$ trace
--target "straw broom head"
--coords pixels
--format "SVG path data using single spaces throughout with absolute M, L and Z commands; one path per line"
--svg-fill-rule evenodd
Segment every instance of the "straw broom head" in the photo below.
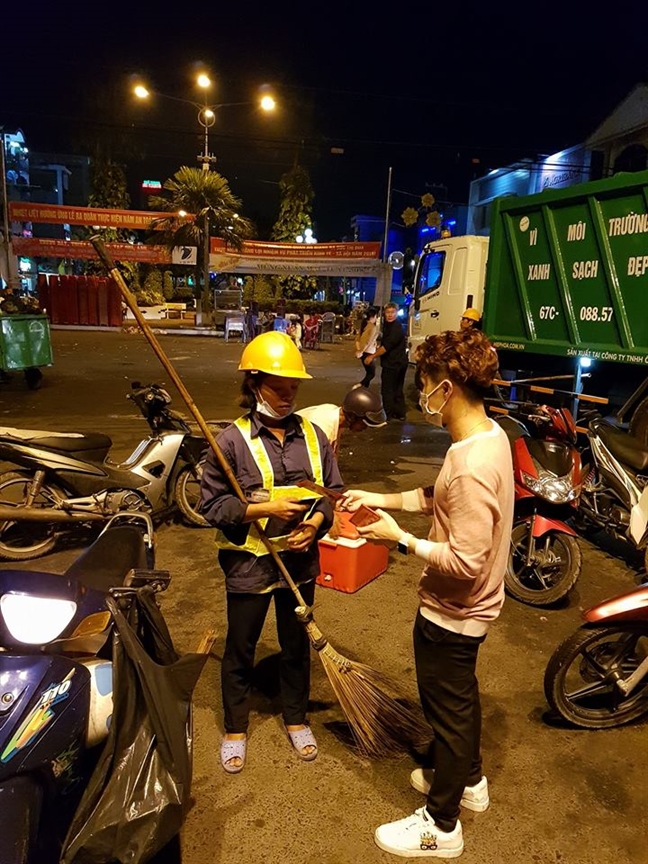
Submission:
M 317 651 L 335 695 L 340 704 L 359 752 L 370 759 L 402 754 L 412 748 L 427 745 L 432 737 L 432 731 L 426 722 L 419 707 L 413 704 L 397 685 L 386 676 L 364 664 L 352 661 L 337 652 L 323 636 L 312 620 L 305 625 L 312 645 Z

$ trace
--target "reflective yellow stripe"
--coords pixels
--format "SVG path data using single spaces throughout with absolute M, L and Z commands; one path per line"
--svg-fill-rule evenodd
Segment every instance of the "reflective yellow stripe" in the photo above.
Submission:
M 263 488 L 271 493 L 275 486 L 271 461 L 260 436 L 252 437 L 250 417 L 245 416 L 237 419 L 234 424 L 239 430 L 262 476 Z M 313 424 L 306 418 L 300 417 L 312 474 L 315 483 L 324 486 L 322 460 L 319 440 Z M 241 545 L 232 544 L 221 531 L 217 530 L 215 539 L 218 548 L 248 552 L 258 557 L 269 554 L 254 525 L 251 523 L 245 543 Z M 271 538 L 277 551 L 284 551 L 287 547 L 287 534 Z M 268 521 L 267 517 L 256 521 L 264 531 Z

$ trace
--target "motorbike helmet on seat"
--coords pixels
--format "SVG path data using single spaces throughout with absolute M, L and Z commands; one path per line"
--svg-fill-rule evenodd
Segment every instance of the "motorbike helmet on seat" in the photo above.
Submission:
M 349 421 L 356 419 L 362 420 L 367 426 L 377 428 L 386 425 L 387 421 L 381 398 L 378 394 L 365 387 L 357 387 L 348 392 L 342 404 L 342 410 Z
M 300 353 L 293 340 L 284 333 L 276 331 L 271 331 L 261 334 L 256 337 L 244 348 L 237 371 L 261 372 L 282 377 L 308 379 L 313 378 L 306 370 Z

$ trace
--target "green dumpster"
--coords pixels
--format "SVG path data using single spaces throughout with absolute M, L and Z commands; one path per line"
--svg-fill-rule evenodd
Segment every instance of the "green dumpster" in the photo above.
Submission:
M 18 370 L 24 370 L 27 383 L 29 387 L 38 387 L 42 376 L 37 367 L 50 366 L 53 362 L 50 335 L 49 319 L 46 315 L 12 314 L 10 315 L 0 315 L 0 370 L 5 373 Z

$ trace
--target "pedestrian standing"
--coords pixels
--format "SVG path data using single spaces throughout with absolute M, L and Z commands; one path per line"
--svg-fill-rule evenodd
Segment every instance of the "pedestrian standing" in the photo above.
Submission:
M 488 782 L 482 771 L 480 694 L 475 672 L 479 649 L 504 602 L 504 576 L 508 560 L 513 513 L 514 487 L 509 441 L 501 427 L 486 416 L 483 400 L 497 369 L 497 355 L 483 332 L 447 331 L 429 338 L 416 350 L 417 378 L 423 415 L 434 426 L 446 426 L 452 441 L 434 487 L 400 493 L 382 494 L 353 490 L 347 493 L 346 509 L 356 509 L 360 504 L 379 509 L 381 520 L 358 531 L 369 539 L 395 542 L 400 552 L 414 555 L 425 564 L 418 586 L 419 604 L 413 635 L 417 680 L 423 710 L 435 734 L 424 767 L 412 771 L 410 783 L 426 796 L 426 804 L 409 817 L 382 825 L 374 832 L 377 846 L 401 857 L 458 857 L 464 849 L 459 807 L 481 812 L 489 806 Z M 419 539 L 402 529 L 385 510 L 423 512 L 433 517 L 428 539 Z
M 309 762 L 317 757 L 317 742 L 306 718 L 310 681 L 310 644 L 304 627 L 295 614 L 296 599 L 252 523 L 258 521 L 272 542 L 308 606 L 312 606 L 319 567 L 318 538 L 325 534 L 333 522 L 332 506 L 326 497 L 319 497 L 308 506 L 301 502 L 306 491 L 296 485 L 305 479 L 339 492 L 343 485 L 331 446 L 322 430 L 293 412 L 300 380 L 309 378 L 298 349 L 287 335 L 270 331 L 255 338 L 244 349 L 238 369 L 243 372 L 240 404 L 249 410 L 219 434 L 218 445 L 235 474 L 248 503 L 237 497 L 213 452 L 207 456 L 201 484 L 201 511 L 208 522 L 217 528 L 218 562 L 225 576 L 228 627 L 221 669 L 221 684 L 224 714 L 224 734 L 219 755 L 225 772 L 239 773 L 245 765 L 249 720 L 251 683 L 255 652 L 270 605 L 274 599 L 277 634 L 281 648 L 279 673 L 284 728 L 298 757 Z
M 381 357 L 381 394 L 385 411 L 388 418 L 402 421 L 406 420 L 406 407 L 404 393 L 404 385 L 408 362 L 405 333 L 398 317 L 398 306 L 394 303 L 388 303 L 384 306 L 383 313 L 384 317 L 380 339 L 380 345 L 373 356 L 375 358 Z M 363 361 L 367 366 L 373 361 L 370 357 Z
M 356 356 L 361 362 L 364 375 L 358 386 L 368 388 L 375 376 L 375 356 L 378 346 L 378 341 L 380 334 L 380 327 L 378 323 L 378 309 L 371 307 L 367 311 L 365 322 L 359 335 L 355 342 Z

